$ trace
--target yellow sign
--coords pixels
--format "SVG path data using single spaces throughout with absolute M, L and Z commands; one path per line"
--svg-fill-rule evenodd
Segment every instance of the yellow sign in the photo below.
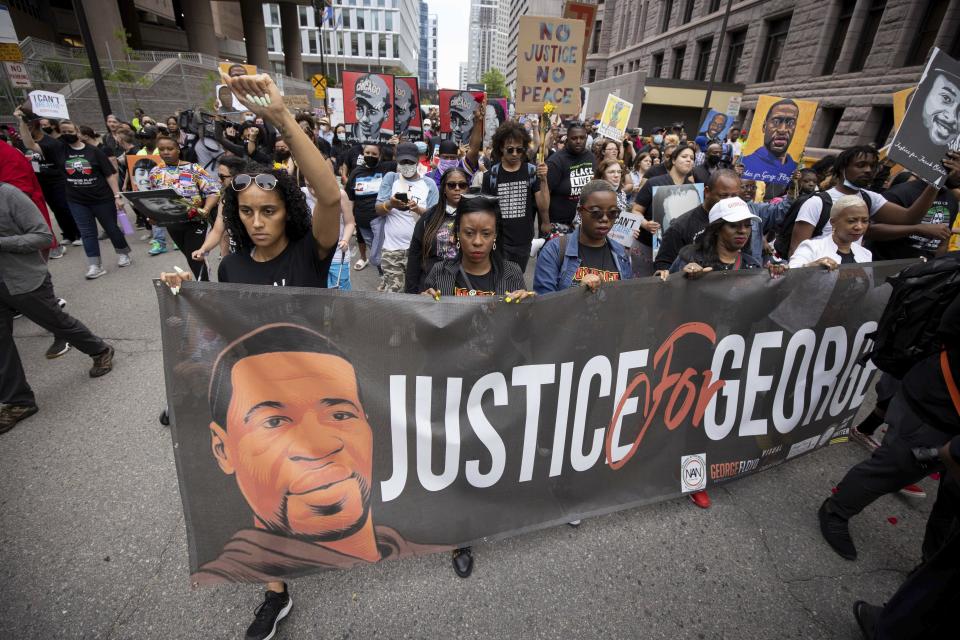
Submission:
M 316 74 L 311 77 L 311 84 L 313 85 L 315 92 L 314 94 L 316 99 L 325 99 L 325 95 L 328 84 L 327 78 L 322 74 Z
M 287 107 L 293 109 L 309 110 L 310 106 L 309 100 L 307 95 L 284 95 L 284 102 Z
M 22 54 L 17 44 L 9 43 L 0 43 L 0 61 L 17 62 L 22 62 L 23 60 Z

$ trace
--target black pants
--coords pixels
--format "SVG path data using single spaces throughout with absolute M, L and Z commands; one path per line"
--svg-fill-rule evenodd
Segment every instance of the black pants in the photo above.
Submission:
M 192 260 L 191 254 L 202 246 L 206 236 L 206 226 L 194 223 L 184 223 L 166 226 L 168 237 L 174 241 L 186 259 L 196 281 L 209 281 L 209 275 L 205 262 Z
M 530 257 L 531 242 L 524 245 L 504 245 L 502 249 L 503 257 L 507 260 L 516 264 L 520 267 L 521 271 L 525 272 Z
M 953 534 L 960 530 L 960 480 L 951 473 L 942 472 L 936 500 L 928 518 L 922 549 L 922 557 L 924 561 L 931 559 Z
M 81 233 L 70 210 L 66 197 L 66 190 L 65 183 L 60 184 L 40 182 L 41 190 L 48 206 L 61 229 L 64 240 L 68 242 L 72 242 L 81 238 Z
M 905 486 L 917 482 L 930 473 L 931 469 L 918 464 L 912 452 L 915 447 L 940 447 L 949 439 L 948 435 L 924 424 L 908 406 L 902 394 L 898 393 L 891 402 L 886 414 L 886 421 L 889 427 L 880 447 L 874 451 L 871 457 L 850 469 L 838 486 L 838 491 L 828 501 L 828 511 L 847 519 L 856 515 L 881 496 L 898 491 Z
M 912 572 L 884 607 L 879 618 L 875 636 L 877 640 L 913 640 L 956 637 L 957 629 L 956 617 L 960 604 L 960 529 L 955 527 L 944 541 L 917 569 Z M 940 486 L 938 504 L 945 488 L 955 510 L 959 504 L 958 485 L 956 478 L 944 479 L 948 481 Z M 956 518 L 960 518 L 960 509 L 951 514 Z M 924 544 L 926 552 L 927 542 L 925 538 Z
M 13 319 L 15 312 L 21 313 L 27 318 L 53 334 L 57 338 L 65 340 L 82 352 L 90 356 L 103 352 L 107 347 L 103 340 L 91 333 L 89 329 L 79 321 L 64 312 L 58 305 L 49 273 L 41 286 L 31 292 L 15 295 L 10 294 L 5 284 L 0 280 L 0 404 L 35 405 L 35 397 L 27 381 L 13 337 Z

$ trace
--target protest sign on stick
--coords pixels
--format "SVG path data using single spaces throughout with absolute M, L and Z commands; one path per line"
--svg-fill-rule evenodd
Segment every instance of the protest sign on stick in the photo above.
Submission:
M 346 71 L 342 76 L 345 123 L 353 125 L 353 138 L 358 141 L 381 141 L 389 139 L 394 134 L 395 126 L 393 103 L 394 97 L 394 76 L 390 74 L 369 73 Z
M 910 100 L 902 121 L 891 144 L 888 157 L 906 168 L 928 183 L 940 187 L 945 181 L 948 172 L 941 162 L 948 150 L 960 152 L 960 63 L 935 47 L 914 94 Z
M 581 109 L 579 90 L 584 58 L 584 21 L 550 17 L 524 16 L 520 18 L 517 54 L 517 80 L 515 98 L 517 102 L 517 112 L 525 114 L 542 113 L 544 104 L 548 102 L 556 105 L 557 113 L 563 115 L 577 115 Z
M 742 164 L 745 170 L 741 178 L 762 181 L 767 184 L 787 184 L 798 166 L 797 161 L 801 156 L 811 129 L 817 106 L 817 102 L 761 95 L 758 100 L 747 141 L 743 149 Z
M 618 141 L 622 140 L 628 126 L 633 107 L 633 104 L 622 99 L 610 93 L 607 98 L 597 131 L 598 135 Z
M 65 96 L 61 94 L 47 91 L 36 90 L 29 93 L 29 97 L 31 108 L 33 114 L 40 117 L 60 119 L 69 119 L 69 113 L 66 102 Z

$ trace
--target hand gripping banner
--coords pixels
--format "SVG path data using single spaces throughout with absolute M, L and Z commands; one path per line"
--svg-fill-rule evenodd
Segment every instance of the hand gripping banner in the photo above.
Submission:
M 857 365 L 890 293 L 884 280 L 905 262 L 842 266 L 837 272 L 799 268 L 776 280 L 756 271 L 713 274 L 697 281 L 648 279 L 607 285 L 594 294 L 578 288 L 513 305 L 496 299 L 430 299 L 419 296 L 187 282 L 177 297 L 158 281 L 165 371 L 180 488 L 186 517 L 192 577 L 196 583 L 262 582 L 494 539 L 679 496 L 762 470 L 845 437 L 874 377 L 874 367 Z

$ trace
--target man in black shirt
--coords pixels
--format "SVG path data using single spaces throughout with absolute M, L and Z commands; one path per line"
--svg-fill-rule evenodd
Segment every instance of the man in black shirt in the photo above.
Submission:
M 586 149 L 587 131 L 582 123 L 575 122 L 568 125 L 566 141 L 564 148 L 551 156 L 547 162 L 550 199 L 549 204 L 549 223 L 573 226 L 577 205 L 582 188 L 592 180 L 595 169 L 595 156 Z
M 502 220 L 501 241 L 504 258 L 516 264 L 525 271 L 530 255 L 531 245 L 534 235 L 534 221 L 537 216 L 540 222 L 539 227 L 542 232 L 549 233 L 549 221 L 550 193 L 547 179 L 548 167 L 543 163 L 536 167 L 526 161 L 526 153 L 531 141 L 530 135 L 521 124 L 509 120 L 498 127 L 492 138 L 494 165 L 483 175 L 482 192 L 498 197 Z
M 382 179 L 387 173 L 396 171 L 396 163 L 391 161 L 385 162 L 381 160 L 381 150 L 379 144 L 371 143 L 362 146 L 363 162 L 357 165 L 350 173 L 345 186 L 345 190 L 350 201 L 354 203 L 354 214 L 358 235 L 358 246 L 361 256 L 355 265 L 355 269 L 360 270 L 367 266 L 367 250 L 374 250 L 374 233 L 371 227 L 371 221 L 376 218 L 375 208 L 377 196 Z M 374 262 L 379 269 L 378 260 Z
M 33 156 L 33 165 L 45 200 L 52 211 L 63 234 L 64 244 L 81 245 L 81 235 L 67 203 L 65 174 L 62 166 L 55 161 L 63 143 L 54 136 L 59 136 L 54 126 L 46 119 L 30 119 L 25 118 L 20 121 L 20 133 L 25 142 L 32 139 L 39 148 L 40 153 Z M 46 129 L 50 129 L 51 133 L 47 134 Z M 45 123 L 46 127 L 41 126 Z
M 712 175 L 722 167 L 721 161 L 722 159 L 722 146 L 720 142 L 716 141 L 707 144 L 705 152 L 704 163 L 693 168 L 693 174 L 695 181 L 699 183 L 706 183 Z
M 960 180 L 951 173 L 947 178 L 944 188 L 941 188 L 920 223 L 913 225 L 900 225 L 876 223 L 871 224 L 866 236 L 866 246 L 873 254 L 874 260 L 888 260 L 919 257 L 932 258 L 936 253 L 942 242 L 948 242 L 951 234 L 951 226 L 958 213 L 958 200 L 951 191 L 960 186 Z M 919 198 L 927 184 L 918 179 L 908 179 L 898 183 L 895 178 L 895 184 L 881 195 L 887 200 L 908 209 Z

